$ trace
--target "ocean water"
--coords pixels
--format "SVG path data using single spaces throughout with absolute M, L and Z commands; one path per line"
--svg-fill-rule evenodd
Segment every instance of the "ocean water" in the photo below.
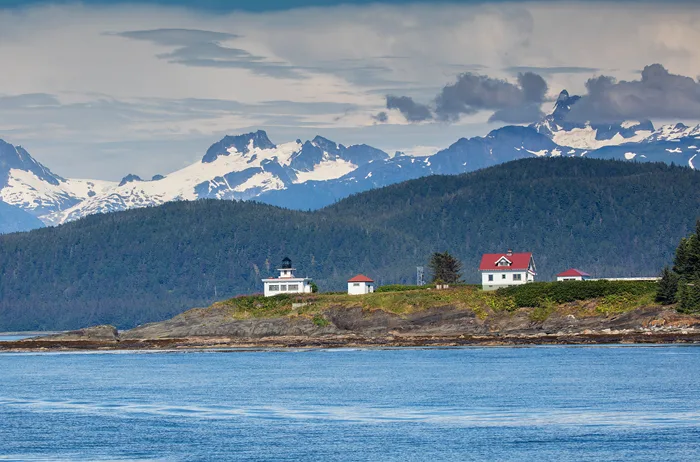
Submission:
M 413 461 L 472 460 L 505 461 L 700 461 L 700 347 L 620 347 L 561 347 L 352 350 L 189 352 L 121 352 L 0 354 L 0 460 L 80 460 Z

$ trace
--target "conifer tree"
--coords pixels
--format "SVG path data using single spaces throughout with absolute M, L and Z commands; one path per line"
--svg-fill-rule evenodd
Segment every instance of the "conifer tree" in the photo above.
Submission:
M 696 232 L 685 238 L 682 239 L 677 248 L 674 263 L 674 271 L 682 278 L 691 279 L 700 277 L 700 218 L 696 224 Z
M 462 263 L 446 251 L 442 253 L 437 252 L 432 255 L 429 265 L 433 275 L 432 282 L 440 282 L 448 284 L 459 282 L 461 278 Z
M 658 284 L 656 299 L 656 301 L 664 305 L 676 304 L 679 281 L 679 276 L 674 272 L 670 270 L 668 266 L 663 269 L 661 278 Z
M 679 304 L 678 311 L 685 313 L 700 313 L 700 278 L 696 277 L 688 281 L 681 280 L 678 294 Z

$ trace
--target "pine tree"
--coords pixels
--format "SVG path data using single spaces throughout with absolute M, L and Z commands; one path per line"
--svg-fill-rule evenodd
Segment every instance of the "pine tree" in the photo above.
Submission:
M 661 278 L 658 284 L 656 299 L 656 301 L 664 305 L 676 304 L 679 281 L 679 276 L 674 272 L 670 270 L 668 266 L 663 269 Z
M 682 239 L 677 248 L 674 263 L 674 271 L 680 276 L 684 278 L 691 279 L 700 277 L 700 219 L 696 223 L 696 230 L 694 234 Z
M 700 278 L 696 277 L 686 282 L 685 280 L 681 280 L 678 294 L 679 304 L 678 311 L 685 313 L 700 313 Z
M 443 283 L 450 284 L 459 282 L 461 278 L 462 263 L 446 251 L 442 253 L 437 252 L 432 255 L 429 265 L 433 275 L 432 282 L 437 283 Z

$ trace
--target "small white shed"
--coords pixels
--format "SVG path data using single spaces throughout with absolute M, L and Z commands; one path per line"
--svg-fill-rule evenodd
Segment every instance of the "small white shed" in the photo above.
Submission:
M 348 295 L 362 295 L 372 293 L 374 292 L 374 281 L 368 277 L 360 274 L 348 280 Z

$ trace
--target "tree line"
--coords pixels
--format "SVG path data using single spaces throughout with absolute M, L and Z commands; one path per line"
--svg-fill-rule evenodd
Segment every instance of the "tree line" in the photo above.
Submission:
M 700 220 L 696 222 L 695 232 L 681 239 L 676 250 L 672 269 L 667 266 L 663 269 L 656 298 L 658 302 L 668 305 L 678 303 L 678 311 L 686 313 L 700 313 Z

